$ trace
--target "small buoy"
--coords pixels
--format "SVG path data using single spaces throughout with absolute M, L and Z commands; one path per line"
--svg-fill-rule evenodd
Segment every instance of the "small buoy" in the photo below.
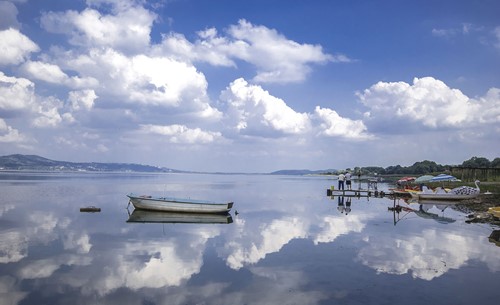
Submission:
M 88 207 L 84 207 L 80 208 L 80 212 L 100 212 L 101 210 L 102 209 L 94 206 L 90 206 Z

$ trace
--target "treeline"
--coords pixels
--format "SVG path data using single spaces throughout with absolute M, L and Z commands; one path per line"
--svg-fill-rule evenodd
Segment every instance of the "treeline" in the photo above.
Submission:
M 355 174 L 368 175 L 419 175 L 441 173 L 449 171 L 453 167 L 460 166 L 466 168 L 500 168 L 500 158 L 496 158 L 492 161 L 489 160 L 483 157 L 474 157 L 465 161 L 460 165 L 440 165 L 433 161 L 424 160 L 426 161 L 417 162 L 410 166 L 400 166 L 400 165 L 385 167 L 387 168 L 373 166 L 371 167 L 356 167 L 353 169 L 348 168 L 346 171 L 350 171 Z M 337 173 L 328 173 L 332 175 Z

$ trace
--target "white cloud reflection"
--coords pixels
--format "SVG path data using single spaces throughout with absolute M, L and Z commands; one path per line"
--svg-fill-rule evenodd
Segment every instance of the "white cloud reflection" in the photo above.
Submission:
M 20 232 L 12 230 L 0 232 L 0 263 L 6 263 L 17 262 L 26 257 L 27 255 L 28 241 L 24 234 Z
M 187 281 L 195 274 L 199 272 L 203 264 L 203 255 L 208 240 L 220 234 L 219 230 L 215 227 L 204 230 L 199 230 L 182 237 L 148 241 L 134 241 L 120 244 L 121 246 L 105 253 L 100 259 L 109 267 L 104 273 L 98 273 L 94 279 L 85 282 L 83 290 L 91 292 L 96 291 L 101 295 L 105 295 L 121 287 L 126 287 L 132 290 L 137 290 L 145 288 L 155 288 L 179 286 Z M 75 281 L 75 287 L 82 286 L 81 281 Z
M 322 220 L 318 225 L 321 229 L 319 233 L 314 237 L 314 244 L 317 245 L 321 243 L 327 243 L 332 242 L 339 236 L 353 232 L 360 232 L 364 229 L 365 225 L 365 217 L 350 214 L 348 217 L 337 217 L 332 215 L 324 216 Z
M 320 289 L 306 289 L 312 280 L 307 270 L 301 269 L 300 264 L 292 266 L 269 265 L 266 261 L 269 254 L 288 255 L 280 251 L 295 240 L 310 240 L 309 247 L 322 247 L 326 244 L 335 244 L 340 236 L 351 235 L 349 239 L 358 261 L 379 273 L 400 275 L 409 274 L 414 278 L 430 281 L 452 270 L 460 269 L 473 260 L 485 263 L 492 272 L 500 272 L 500 263 L 487 243 L 472 235 L 462 235 L 447 230 L 425 229 L 419 234 L 406 235 L 404 229 L 378 234 L 373 228 L 373 221 L 378 221 L 371 210 L 356 210 L 347 215 L 339 214 L 333 205 L 324 216 L 310 211 L 314 206 L 300 207 L 288 204 L 289 211 L 285 212 L 277 209 L 273 217 L 236 217 L 227 232 L 223 226 L 185 227 L 171 235 L 145 238 L 130 230 L 116 232 L 110 245 L 93 244 L 88 233 L 79 231 L 68 217 L 58 217 L 50 213 L 34 213 L 26 218 L 28 222 L 25 228 L 1 232 L 2 263 L 19 263 L 15 278 L 0 277 L 0 294 L 3 288 L 5 298 L 17 302 L 25 296 L 21 286 L 23 280 L 43 279 L 56 289 L 74 288 L 85 299 L 97 295 L 102 298 L 112 296 L 118 290 L 134 293 L 141 291 L 151 291 L 151 298 L 155 303 L 184 304 L 188 300 L 202 300 L 208 304 L 236 304 L 245 299 L 255 303 L 278 303 L 285 293 L 300 304 L 316 304 L 333 296 Z M 202 271 L 207 250 L 214 245 L 209 242 L 217 237 L 216 255 L 236 274 L 242 269 L 251 273 L 253 279 L 242 290 L 228 289 L 232 283 L 221 278 L 190 282 L 193 277 Z M 60 243 L 62 247 L 61 253 L 49 257 L 44 255 L 26 261 L 28 244 L 49 246 Z M 64 266 L 64 272 L 58 272 Z
M 478 241 L 477 236 L 464 236 L 459 234 L 437 229 L 424 229 L 420 236 L 406 236 L 402 234 L 397 236 L 385 235 L 369 235 L 366 239 L 367 244 L 360 249 L 358 257 L 362 263 L 381 273 L 395 274 L 399 275 L 409 273 L 412 277 L 430 281 L 445 274 L 450 270 L 462 268 L 471 260 L 478 260 L 486 263 L 493 272 L 500 271 L 500 261 L 493 256 L 492 251 L 485 248 L 492 246 Z
M 285 245 L 292 240 L 298 238 L 305 238 L 307 235 L 307 228 L 305 223 L 298 217 L 286 217 L 281 219 L 277 219 L 268 224 L 262 224 L 258 230 L 238 230 L 243 233 L 236 237 L 236 239 L 227 243 L 226 247 L 230 254 L 227 256 L 227 265 L 234 269 L 239 269 L 248 264 L 254 264 L 263 259 L 268 254 L 278 252 Z M 246 222 L 238 222 L 239 225 L 244 225 Z
M 28 294 L 28 292 L 18 290 L 18 282 L 14 277 L 6 275 L 7 276 L 0 276 L 0 299 L 2 302 L 2 304 L 9 305 L 13 305 L 17 304 L 25 298 Z

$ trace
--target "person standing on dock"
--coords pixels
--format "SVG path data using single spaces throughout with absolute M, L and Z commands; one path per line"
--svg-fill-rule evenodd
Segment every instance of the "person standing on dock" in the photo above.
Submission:
M 342 189 L 343 191 L 344 189 L 344 185 L 345 175 L 342 173 L 341 172 L 338 176 L 338 190 Z
M 346 185 L 348 190 L 351 190 L 352 189 L 351 184 L 351 173 L 348 171 L 345 175 Z

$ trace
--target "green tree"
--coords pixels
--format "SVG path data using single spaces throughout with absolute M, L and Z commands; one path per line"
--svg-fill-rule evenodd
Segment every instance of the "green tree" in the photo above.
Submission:
M 500 166 L 500 158 L 496 158 L 491 162 L 490 166 L 492 167 L 499 168 Z
M 363 167 L 361 170 L 362 174 L 386 174 L 386 172 L 384 168 L 380 167 L 370 166 L 372 167 Z
M 481 157 L 472 157 L 472 158 L 468 160 L 463 162 L 462 165 L 464 167 L 478 168 L 479 167 L 490 167 L 490 162 L 487 158 Z
M 401 174 L 403 173 L 402 166 L 398 165 L 394 166 L 390 166 L 385 169 L 386 174 Z
M 422 174 L 420 175 L 444 171 L 444 166 L 438 164 L 432 161 L 426 160 L 425 161 L 417 162 L 411 167 L 411 172 L 415 174 Z

